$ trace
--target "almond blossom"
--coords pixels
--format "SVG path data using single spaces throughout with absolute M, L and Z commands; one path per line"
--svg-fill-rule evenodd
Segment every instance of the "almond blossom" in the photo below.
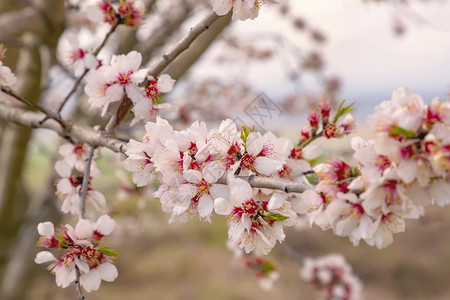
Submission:
M 131 110 L 135 116 L 129 125 L 132 126 L 140 121 L 149 121 L 153 119 L 156 115 L 159 109 L 169 108 L 171 106 L 168 104 L 157 104 L 161 101 L 160 94 L 170 92 L 173 88 L 175 81 L 167 74 L 162 74 L 158 79 L 152 76 L 148 79 L 148 83 L 143 89 L 143 91 L 139 90 L 129 90 L 129 96 L 132 100 L 134 105 Z
M 305 258 L 303 265 L 300 271 L 300 277 L 304 280 L 308 282 L 323 299 L 350 300 L 357 300 L 362 299 L 362 282 L 353 273 L 350 265 L 345 260 L 343 256 L 338 254 L 330 254 L 315 259 L 309 258 Z
M 80 272 L 80 285 L 88 292 L 94 291 L 99 288 L 102 280 L 110 282 L 114 281 L 118 275 L 117 270 L 113 263 L 113 258 L 118 255 L 108 248 L 99 248 L 99 243 L 103 236 L 111 234 L 115 226 L 115 222 L 108 215 L 104 215 L 98 218 L 96 222 L 84 219 L 80 219 L 74 228 L 70 225 L 66 225 L 55 234 L 54 225 L 50 222 L 38 223 L 38 231 L 41 236 L 37 244 L 42 247 L 50 249 L 59 249 L 65 252 L 57 259 L 50 251 L 42 251 L 38 253 L 35 258 L 35 263 L 40 264 L 50 262 L 52 263 L 48 268 L 55 276 L 57 286 L 64 288 L 69 286 L 72 282 L 76 280 L 76 267 Z
M 58 58 L 64 66 L 72 66 L 74 74 L 77 77 L 81 76 L 85 70 L 88 70 L 97 67 L 99 63 L 95 56 L 91 53 L 85 49 L 81 47 L 77 36 L 73 33 L 67 33 L 61 38 L 59 40 L 57 51 Z
M 70 166 L 64 161 L 57 161 L 55 164 L 55 169 L 61 178 L 56 180 L 56 190 L 55 194 L 63 201 L 61 208 L 62 213 L 70 213 L 75 215 L 79 215 L 81 211 L 81 201 L 80 194 L 83 178 L 83 174 L 76 175 L 72 175 Z M 97 211 L 99 211 L 106 206 L 106 202 L 102 193 L 91 188 L 88 188 L 86 195 L 86 201 L 92 205 Z
M 240 20 L 244 20 L 249 18 L 254 20 L 258 15 L 260 6 L 261 6 L 267 2 L 272 3 L 278 3 L 273 0 L 214 0 L 213 6 L 213 10 L 216 14 L 220 16 L 225 15 L 232 9 L 233 9 L 232 21 Z
M 97 69 L 90 72 L 86 78 L 87 84 L 85 87 L 85 92 L 89 97 L 88 102 L 93 107 L 102 107 L 102 115 L 105 115 L 110 103 L 121 101 L 125 93 L 133 101 L 140 92 L 138 85 L 145 79 L 147 69 L 140 69 L 142 60 L 142 56 L 138 51 L 133 51 L 125 55 L 112 56 L 111 65 L 104 65 Z
M 87 7 L 87 11 L 91 20 L 95 22 L 99 22 L 103 21 L 113 26 L 119 24 L 123 24 L 132 27 L 136 28 L 140 26 L 143 22 L 145 14 L 145 6 L 143 2 L 139 0 L 120 0 L 118 4 L 114 3 L 111 3 L 111 1 L 101 0 L 97 1 L 96 5 L 90 5 Z
M 6 53 L 6 48 L 1 43 L 0 45 L 0 86 L 11 86 L 15 84 L 17 80 L 15 76 L 12 72 L 10 68 L 6 66 L 4 66 L 1 60 L 4 56 L 5 51 Z
M 63 161 L 71 168 L 69 169 L 74 169 L 79 172 L 84 172 L 85 167 L 88 156 L 88 144 L 75 144 L 67 143 L 69 144 L 64 144 L 59 147 L 58 152 L 63 158 Z M 100 175 L 100 172 L 96 164 L 95 160 L 91 161 L 91 176 L 96 177 Z M 94 150 L 94 159 L 97 157 L 97 153 Z
M 278 241 L 282 242 L 285 237 L 283 226 L 291 226 L 295 224 L 296 213 L 292 210 L 290 202 L 285 200 L 286 196 L 276 192 L 271 195 L 266 195 L 260 190 L 254 192 L 249 184 L 241 179 L 228 176 L 228 183 L 230 191 L 228 199 L 223 198 L 219 198 L 214 201 L 214 208 L 217 214 L 228 216 L 229 225 L 228 238 L 239 243 L 239 247 L 247 253 L 256 250 L 262 254 L 268 254 Z

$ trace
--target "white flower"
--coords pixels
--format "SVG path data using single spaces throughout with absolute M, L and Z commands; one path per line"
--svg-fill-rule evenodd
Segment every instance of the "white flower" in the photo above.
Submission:
M 12 73 L 10 68 L 6 66 L 3 66 L 3 64 L 1 60 L 0 61 L 0 86 L 11 86 L 15 84 L 17 80 L 14 74 Z
M 394 124 L 404 129 L 417 132 L 422 124 L 423 114 L 425 110 L 425 106 L 422 99 L 418 94 L 414 93 L 403 87 L 397 89 L 392 93 L 392 97 L 390 101 L 384 101 L 375 108 L 375 114 L 369 118 L 369 124 L 374 128 L 376 128 L 380 131 L 385 131 L 390 129 Z
M 278 241 L 282 242 L 285 237 L 283 226 L 291 226 L 295 224 L 296 214 L 291 208 L 291 204 L 286 200 L 286 196 L 280 193 L 274 193 L 271 196 L 265 195 L 259 191 L 254 195 L 251 187 L 247 182 L 229 175 L 228 182 L 230 191 L 228 199 L 223 198 L 219 198 L 214 201 L 214 208 L 217 214 L 228 215 L 229 227 L 228 235 L 231 240 L 239 243 L 239 247 L 249 253 L 254 250 L 264 254 L 268 254 Z
M 305 258 L 303 266 L 300 271 L 300 277 L 314 287 L 319 295 L 325 299 L 342 299 L 357 300 L 362 299 L 362 282 L 354 275 L 350 266 L 345 260 L 343 256 L 339 254 L 330 254 L 314 259 L 308 257 Z
M 57 161 L 55 164 L 55 169 L 61 178 L 56 180 L 56 194 L 63 202 L 61 209 L 63 213 L 79 214 L 81 209 L 81 199 L 79 194 L 81 190 L 83 175 L 75 176 L 71 176 L 71 167 L 64 161 Z M 92 205 L 97 211 L 106 206 L 106 202 L 102 193 L 91 188 L 89 188 L 86 195 L 86 201 Z
M 137 96 L 140 92 L 138 85 L 140 83 L 144 80 L 147 70 L 145 69 L 139 69 L 142 61 L 142 56 L 138 51 L 133 51 L 125 55 L 113 56 L 111 63 L 111 65 L 103 65 L 98 69 L 90 72 L 86 78 L 87 84 L 85 88 L 85 91 L 89 98 L 89 104 L 93 107 L 103 107 L 102 115 L 105 115 L 110 103 L 118 101 L 122 99 L 125 92 L 132 100 L 139 100 Z
M 48 269 L 55 275 L 56 285 L 64 288 L 69 286 L 76 278 L 76 267 L 80 271 L 80 285 L 88 292 L 98 289 L 102 280 L 108 281 L 112 281 L 116 279 L 118 275 L 117 269 L 112 263 L 112 259 L 116 254 L 111 250 L 107 248 L 98 248 L 99 243 L 104 235 L 109 235 L 113 230 L 116 222 L 106 215 L 101 215 L 96 222 L 86 219 L 80 219 L 74 228 L 68 224 L 55 235 L 54 227 L 51 222 L 46 222 L 38 224 L 38 231 L 41 235 L 37 245 L 47 248 L 59 248 L 63 253 L 61 257 L 57 259 L 50 251 L 42 251 L 38 253 L 35 258 L 35 262 L 39 264 L 43 263 L 52 262 Z
M 132 109 L 131 109 L 135 116 L 129 125 L 132 126 L 140 121 L 148 121 L 153 119 L 155 109 L 162 108 L 169 108 L 170 106 L 168 103 L 163 106 L 161 104 L 157 104 L 160 99 L 159 97 L 161 93 L 165 93 L 170 92 L 173 88 L 175 80 L 171 78 L 168 74 L 163 74 L 158 78 L 150 77 L 147 86 L 144 87 L 142 91 L 139 87 L 139 89 L 128 89 L 127 94 L 132 100 L 134 105 Z
M 393 213 L 389 213 L 386 215 L 380 215 L 375 223 L 377 227 L 373 234 L 371 238 L 366 238 L 365 240 L 370 246 L 375 246 L 380 249 L 384 248 L 392 244 L 393 240 L 393 234 L 395 233 L 404 232 L 405 228 L 405 223 L 402 217 L 398 216 Z
M 357 197 L 354 193 L 338 193 L 337 198 L 332 201 L 326 208 L 326 213 L 332 225 L 332 228 L 335 234 L 339 236 L 348 236 L 356 247 L 359 243 L 360 239 L 366 239 L 372 237 L 374 230 L 375 232 L 376 227 L 371 216 L 368 215 L 360 203 L 361 199 Z
M 211 164 L 204 168 L 202 172 L 195 170 L 187 170 L 183 172 L 183 177 L 187 182 L 179 186 L 176 192 L 173 213 L 171 222 L 176 219 L 178 215 L 185 214 L 194 215 L 198 213 L 199 217 L 208 220 L 209 222 L 212 211 L 213 211 L 214 199 L 227 197 L 228 193 L 228 188 L 224 185 L 214 183 L 223 175 L 223 170 L 219 168 L 215 168 L 213 164 Z
M 87 69 L 92 69 L 98 66 L 98 62 L 95 56 L 82 48 L 80 45 L 78 38 L 74 33 L 68 32 L 70 33 L 65 34 L 60 38 L 57 49 L 57 55 L 62 64 L 66 66 L 73 66 L 74 75 L 77 77 L 81 76 L 83 72 Z
M 280 275 L 279 272 L 275 271 L 271 271 L 267 276 L 260 277 L 258 280 L 258 284 L 263 291 L 269 291 L 273 288 L 273 284 L 278 280 Z
M 59 147 L 58 153 L 63 157 L 63 161 L 66 162 L 71 169 L 73 168 L 79 172 L 83 173 L 85 171 L 85 167 L 88 156 L 88 148 L 87 144 L 74 144 L 68 143 L 70 144 L 64 144 Z M 90 177 L 97 177 L 101 174 L 96 164 L 95 160 L 97 156 L 97 152 L 94 152 L 94 155 L 91 164 Z
M 270 0 L 215 0 L 213 4 L 213 10 L 218 16 L 226 15 L 232 8 L 233 10 L 232 20 L 244 20 L 249 18 L 252 19 L 256 18 L 258 15 L 260 6 L 262 6 L 265 2 L 276 3 L 276 1 Z
M 262 136 L 259 132 L 251 132 L 248 136 L 246 142 L 246 147 L 247 153 L 241 158 L 240 162 L 241 170 L 249 172 L 255 172 L 262 175 L 269 176 L 282 169 L 283 168 L 283 164 L 287 158 L 287 152 L 285 156 L 283 154 L 286 150 L 286 140 L 278 137 L 276 141 L 270 140 L 266 137 Z M 277 154 L 279 153 L 278 149 L 281 149 L 281 155 Z

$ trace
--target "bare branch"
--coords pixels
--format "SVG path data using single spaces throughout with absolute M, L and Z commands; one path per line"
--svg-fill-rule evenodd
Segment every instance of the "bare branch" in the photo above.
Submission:
M 166 54 L 159 60 L 149 69 L 148 74 L 152 76 L 157 76 L 172 62 L 185 50 L 188 49 L 191 44 L 196 38 L 210 27 L 214 22 L 220 18 L 220 17 L 213 12 L 212 12 L 207 16 L 199 23 L 190 29 L 190 31 L 170 52 Z
M 29 107 L 39 110 L 47 116 L 47 118 L 51 118 L 58 122 L 64 129 L 66 125 L 66 124 L 59 116 L 52 112 L 37 104 L 36 105 L 25 99 L 20 96 L 14 91 L 10 88 L 5 86 L 1 86 L 1 91 L 9 95 L 15 99 L 23 103 Z
M 126 143 L 117 139 L 111 138 L 104 134 L 104 132 L 95 130 L 88 126 L 74 123 L 68 123 L 66 128 L 64 128 L 56 121 L 52 119 L 46 119 L 46 115 L 38 112 L 29 111 L 23 108 L 17 107 L 11 107 L 11 105 L 0 101 L 0 118 L 9 121 L 29 127 L 36 128 L 46 128 L 54 131 L 63 137 L 79 143 L 87 143 L 95 147 L 99 147 L 99 146 L 108 148 L 115 152 L 125 153 L 126 149 Z
M 76 281 L 75 279 L 76 289 L 78 297 L 79 300 L 84 300 L 85 298 L 82 292 L 80 280 L 80 271 L 78 267 L 79 266 L 75 266 L 76 274 Z
M 81 207 L 80 208 L 80 216 L 83 220 L 85 218 L 86 204 L 87 193 L 90 181 L 90 173 L 91 165 L 95 149 L 94 147 L 90 146 L 88 156 L 86 160 L 86 163 L 83 175 L 82 186 L 80 192 Z
M 29 6 L 17 11 L 10 12 L 0 15 L 0 41 L 4 40 L 8 37 L 20 35 L 27 31 L 30 31 L 42 33 L 46 31 L 47 28 L 44 20 L 40 12 L 34 7 Z
M 287 193 L 301 193 L 310 188 L 307 184 L 290 181 L 276 178 L 262 177 L 254 175 L 249 176 L 239 176 L 239 178 L 249 183 L 252 187 L 257 188 L 261 188 L 274 189 L 283 191 Z M 227 178 L 224 174 L 218 181 L 218 183 L 227 184 Z

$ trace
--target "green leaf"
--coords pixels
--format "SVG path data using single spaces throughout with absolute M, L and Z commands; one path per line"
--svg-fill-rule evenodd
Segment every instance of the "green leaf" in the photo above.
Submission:
M 264 262 L 262 266 L 263 270 L 264 273 L 267 274 L 271 272 L 272 271 L 276 270 L 275 265 L 272 263 L 267 261 L 265 262 Z
M 116 257 L 118 256 L 118 252 L 117 252 L 114 250 L 113 250 L 108 247 L 104 247 L 97 250 L 98 251 L 102 253 L 111 257 Z
M 319 177 L 314 173 L 312 174 L 305 175 L 305 176 L 309 183 L 313 185 L 317 185 L 319 182 Z
M 356 167 L 352 167 L 351 170 L 352 177 L 356 177 L 360 175 L 361 175 L 361 173 L 358 167 L 354 166 Z
M 281 214 L 275 213 L 267 213 L 263 215 L 269 219 L 269 220 L 278 221 L 283 221 L 288 219 L 290 217 L 285 216 Z
M 394 125 L 388 132 L 393 135 L 401 135 L 409 139 L 417 137 L 417 135 L 414 131 L 405 129 L 397 125 Z
M 334 116 L 333 123 L 334 123 L 342 116 L 347 113 L 353 110 L 352 106 L 356 103 L 354 102 L 353 102 L 349 105 L 344 107 L 344 104 L 346 100 L 344 99 L 340 104 L 335 117 Z
M 241 137 L 241 138 L 244 142 L 245 143 L 250 132 L 249 131 L 247 127 L 246 126 L 242 126 Z

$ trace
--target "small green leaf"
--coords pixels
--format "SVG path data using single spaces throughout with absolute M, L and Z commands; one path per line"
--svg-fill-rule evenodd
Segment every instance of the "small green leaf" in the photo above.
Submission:
M 242 138 L 244 148 L 246 149 L 246 142 L 248 137 L 250 133 L 247 127 L 246 126 L 242 126 L 241 136 L 241 140 Z M 254 129 L 254 128 L 253 126 L 252 133 Z
M 417 137 L 417 135 L 414 131 L 405 129 L 397 125 L 394 125 L 388 132 L 393 135 L 401 135 L 409 139 L 409 138 L 413 138 Z
M 305 176 L 309 183 L 313 185 L 317 185 L 319 182 L 319 177 L 314 173 L 312 174 L 305 175 Z
M 267 274 L 271 272 L 272 271 L 276 270 L 275 265 L 272 263 L 267 261 L 263 263 L 262 268 L 264 273 Z
M 344 99 L 340 104 L 335 117 L 334 116 L 333 123 L 334 123 L 342 116 L 347 113 L 353 110 L 352 106 L 356 103 L 354 102 L 353 102 L 349 105 L 344 107 L 344 104 L 346 100 Z
M 108 247 L 104 247 L 97 250 L 98 251 L 102 253 L 111 257 L 116 257 L 118 256 L 118 252 L 117 252 L 114 250 L 113 250 Z
M 288 219 L 290 217 L 285 216 L 281 214 L 275 213 L 267 213 L 263 215 L 269 219 L 269 220 L 278 221 L 283 221 Z
M 361 175 L 361 173 L 358 167 L 354 166 L 356 167 L 352 167 L 351 170 L 352 177 L 356 177 L 360 175 Z

